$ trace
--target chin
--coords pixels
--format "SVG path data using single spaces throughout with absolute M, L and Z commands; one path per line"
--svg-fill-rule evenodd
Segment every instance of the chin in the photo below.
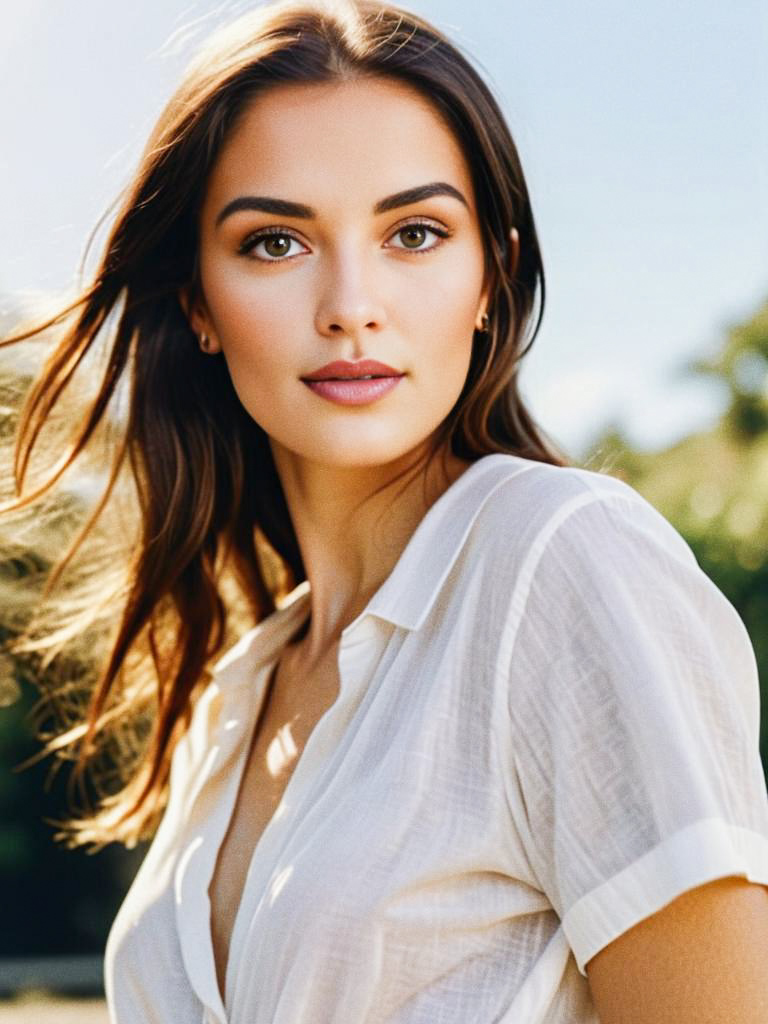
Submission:
M 369 432 L 352 427 L 341 436 L 293 438 L 277 442 L 282 449 L 301 459 L 339 469 L 364 469 L 391 464 L 422 448 L 429 438 L 429 431 L 422 436 L 398 437 L 395 431 L 389 430 L 383 437 L 381 431 Z

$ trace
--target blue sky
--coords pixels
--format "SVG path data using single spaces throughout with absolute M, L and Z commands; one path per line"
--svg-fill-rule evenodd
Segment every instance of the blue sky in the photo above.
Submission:
M 502 103 L 519 148 L 534 205 L 548 279 L 548 303 L 542 328 L 521 375 L 522 389 L 536 418 L 574 456 L 606 421 L 618 421 L 641 448 L 654 449 L 706 424 L 717 415 L 721 396 L 708 385 L 680 375 L 684 360 L 716 350 L 728 325 L 748 317 L 768 293 L 768 7 L 762 0 L 621 3 L 598 0 L 585 4 L 491 0 L 470 4 L 447 0 L 415 0 L 406 6 L 434 21 L 475 59 Z M 92 0 L 12 0 L 4 5 L 0 43 L 0 238 L 0 294 L 15 296 L 67 288 L 93 224 L 129 176 L 151 125 L 177 80 L 196 37 L 250 4 L 138 0 L 129 5 Z

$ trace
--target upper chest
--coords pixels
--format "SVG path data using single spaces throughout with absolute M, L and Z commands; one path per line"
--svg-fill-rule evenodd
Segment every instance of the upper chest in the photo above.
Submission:
M 289 659 L 282 660 L 272 673 L 261 711 L 252 735 L 235 805 L 227 831 L 220 847 L 209 891 L 211 902 L 212 936 L 220 986 L 223 992 L 225 968 L 232 930 L 253 851 L 275 812 L 306 744 L 317 722 L 338 696 L 339 682 L 336 646 L 310 673 L 299 673 Z
M 338 645 L 311 672 L 301 673 L 288 659 L 282 660 L 273 671 L 259 718 L 254 729 L 229 830 L 221 852 L 222 858 L 226 858 L 228 849 L 240 841 L 252 848 L 280 800 L 313 729 L 326 710 L 332 705 L 339 693 L 339 679 L 337 657 Z
M 222 683 L 232 685 L 217 710 L 193 723 L 192 737 L 201 740 L 186 776 L 195 782 L 177 830 L 168 824 L 154 862 L 169 854 L 179 935 L 192 973 L 215 1001 L 224 994 L 226 967 L 231 962 L 228 999 L 238 990 L 238 964 L 249 963 L 310 925 L 333 929 L 340 912 L 347 939 L 361 940 L 367 921 L 380 920 L 381 907 L 420 900 L 419 880 L 428 882 L 424 899 L 433 906 L 435 878 L 451 881 L 465 871 L 468 859 L 499 871 L 498 853 L 509 845 L 496 834 L 505 827 L 505 797 L 494 776 L 498 760 L 490 748 L 490 680 L 474 658 L 470 667 L 449 656 L 433 630 L 416 636 L 366 620 L 353 630 L 321 671 L 304 681 L 277 674 L 271 694 L 265 693 L 272 667 L 250 667 Z M 182 806 L 181 774 L 177 771 L 176 805 Z M 137 891 L 132 913 L 144 897 Z

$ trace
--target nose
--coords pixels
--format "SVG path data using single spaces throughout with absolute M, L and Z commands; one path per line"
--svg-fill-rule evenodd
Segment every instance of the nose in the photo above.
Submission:
M 351 248 L 330 257 L 326 265 L 316 312 L 316 328 L 321 335 L 332 340 L 348 337 L 357 343 L 369 334 L 378 332 L 385 326 L 385 312 L 376 289 L 376 273 L 371 261 L 367 261 L 359 248 Z

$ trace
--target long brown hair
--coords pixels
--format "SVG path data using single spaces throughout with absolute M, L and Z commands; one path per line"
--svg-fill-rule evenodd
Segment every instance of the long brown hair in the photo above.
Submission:
M 517 392 L 518 369 L 538 330 L 544 305 L 544 273 L 529 197 L 517 150 L 495 98 L 469 60 L 436 28 L 405 10 L 372 0 L 298 0 L 260 7 L 217 33 L 200 53 L 161 115 L 117 213 L 100 265 L 83 295 L 52 319 L 5 340 L 6 345 L 56 330 L 59 339 L 30 389 L 19 422 L 14 460 L 15 496 L 10 511 L 51 495 L 74 460 L 98 449 L 110 453 L 105 488 L 51 579 L 68 598 L 69 619 L 27 635 L 26 645 L 43 653 L 43 668 L 60 658 L 73 638 L 100 623 L 107 642 L 97 679 L 88 686 L 84 718 L 60 730 L 47 749 L 68 750 L 81 788 L 118 728 L 142 717 L 152 724 L 109 788 L 99 791 L 95 809 L 87 799 L 57 837 L 71 844 L 133 843 L 152 834 L 166 797 L 170 758 L 213 660 L 231 637 L 233 608 L 245 607 L 252 623 L 273 612 L 281 595 L 305 578 L 301 554 L 265 434 L 246 413 L 236 395 L 223 358 L 203 355 L 179 303 L 180 291 L 197 289 L 198 215 L 211 168 L 240 113 L 261 90 L 283 83 L 318 83 L 382 75 L 410 85 L 429 99 L 455 133 L 472 173 L 486 261 L 493 283 L 488 332 L 476 332 L 469 373 L 461 395 L 434 439 L 435 450 L 449 441 L 454 453 L 470 461 L 497 451 L 564 466 L 568 460 L 542 435 Z M 29 483 L 33 456 L 64 406 L 79 413 L 62 454 L 34 487 Z M 78 591 L 72 563 L 99 549 L 103 575 L 90 568 L 89 589 Z M 137 527 L 130 543 L 113 510 L 132 505 Z M 510 273 L 509 234 L 513 226 L 519 232 L 519 260 Z M 107 560 L 115 585 L 107 589 Z M 95 601 L 94 579 L 104 589 Z

